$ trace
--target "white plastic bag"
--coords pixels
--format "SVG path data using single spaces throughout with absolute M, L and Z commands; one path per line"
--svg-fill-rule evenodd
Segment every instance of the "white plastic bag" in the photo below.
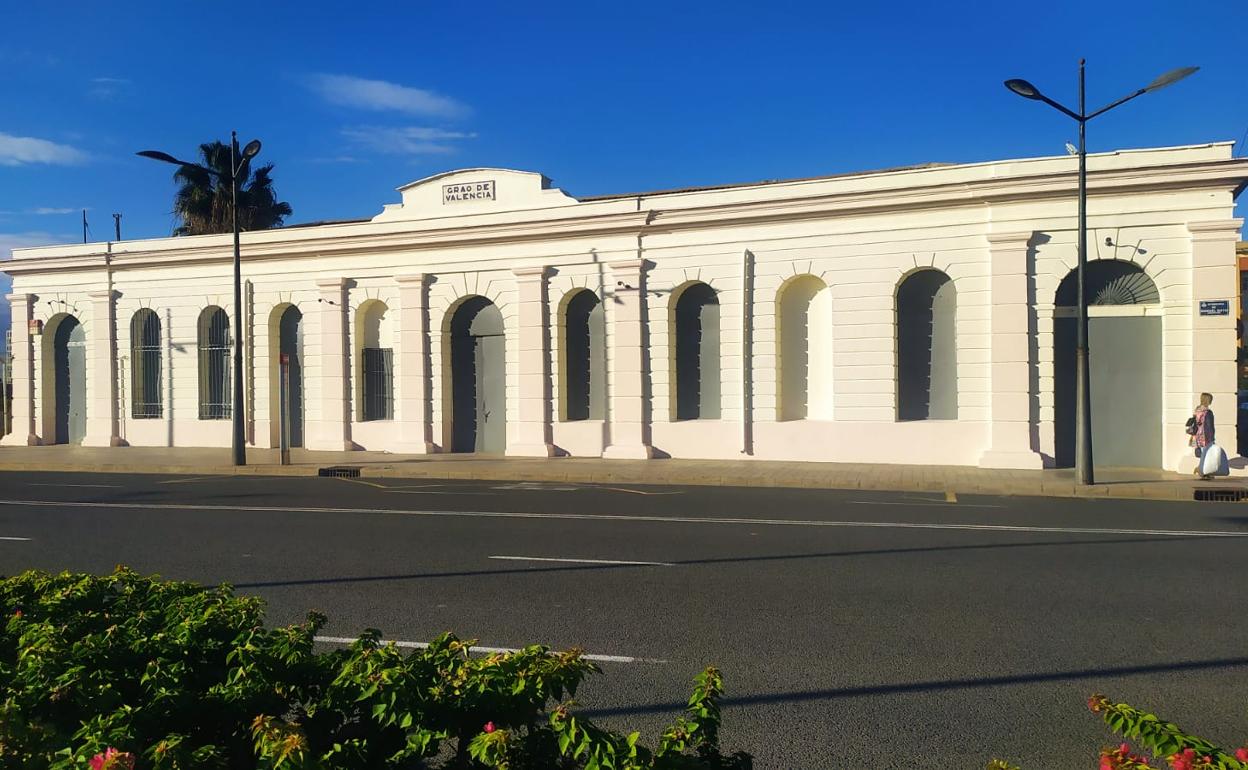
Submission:
M 1220 476 L 1225 476 L 1229 475 L 1228 459 L 1223 449 L 1215 443 L 1211 443 L 1204 449 L 1200 461 L 1200 471 L 1201 475 Z

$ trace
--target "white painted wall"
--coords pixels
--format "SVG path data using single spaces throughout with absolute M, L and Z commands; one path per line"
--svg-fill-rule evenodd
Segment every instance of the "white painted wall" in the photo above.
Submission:
M 546 419 L 538 412 L 521 413 L 520 403 L 548 403 L 550 451 L 596 457 L 613 443 L 613 426 L 646 414 L 650 451 L 659 456 L 975 465 L 992 449 L 1048 462 L 1053 452 L 1053 295 L 1075 260 L 1074 158 L 1055 157 L 578 201 L 535 174 L 483 168 L 440 175 L 403 188 L 403 200 L 370 221 L 243 234 L 249 436 L 257 446 L 275 445 L 273 311 L 293 303 L 303 311 L 305 432 L 337 430 L 322 391 L 328 367 L 342 367 L 350 422 L 340 428 L 349 444 L 370 450 L 409 451 L 422 439 L 404 434 L 427 417 L 409 412 L 426 401 L 400 397 L 404 368 L 423 363 L 403 353 L 399 277 L 425 273 L 428 277 L 428 413 L 434 452 L 450 444 L 448 319 L 465 297 L 482 295 L 499 306 L 506 329 L 508 435 Z M 1234 322 L 1199 318 L 1196 298 L 1238 295 L 1232 191 L 1248 179 L 1248 160 L 1235 160 L 1227 143 L 1090 156 L 1089 258 L 1131 259 L 1160 287 L 1164 337 L 1165 467 L 1179 468 L 1187 443 L 1181 427 L 1201 389 L 1224 395 L 1218 423 L 1224 436 L 1234 433 Z M 132 445 L 227 446 L 230 420 L 198 420 L 197 320 L 205 305 L 233 309 L 228 235 L 18 250 L 8 268 L 18 297 L 30 296 L 33 317 L 47 322 L 70 307 L 85 326 L 96 323 L 90 291 L 114 289 L 118 380 L 101 399 L 89 370 L 88 404 L 97 412 L 112 399 L 118 411 L 116 437 Z M 926 266 L 942 269 L 956 284 L 958 420 L 909 423 L 896 422 L 895 291 L 903 275 Z M 671 310 L 672 293 L 694 279 L 716 290 L 721 307 L 721 420 L 673 421 Z M 605 421 L 560 420 L 559 332 L 561 300 L 581 286 L 595 291 L 605 304 L 608 411 Z M 825 283 L 810 306 L 810 403 L 806 419 L 780 420 L 782 358 L 778 294 L 798 275 Z M 130 416 L 129 320 L 140 306 L 159 310 L 167 342 L 165 410 L 160 420 L 135 420 Z M 395 420 L 359 421 L 359 309 L 372 301 L 386 304 L 383 335 L 395 352 Z M 637 288 L 619 285 L 610 263 L 646 259 L 645 322 L 639 330 L 649 362 L 643 379 L 628 370 L 615 315 Z M 1026 259 L 1029 304 L 1005 298 L 990 239 L 1003 232 L 1031 238 Z M 1003 324 L 1030 336 L 1029 378 L 1022 407 L 992 362 L 1010 350 L 992 340 Z M 18 392 L 14 423 L 33 419 L 32 436 L 46 436 L 42 339 L 26 344 L 15 334 L 18 359 L 34 355 L 33 398 Z M 547 267 L 545 308 L 522 324 L 517 269 Z M 1021 409 L 1031 430 L 1018 447 L 993 447 L 993 420 Z M 494 180 L 497 200 L 442 203 L 442 185 Z M 345 317 L 347 361 L 320 350 L 323 325 Z M 343 279 L 345 306 L 326 305 L 324 279 Z M 27 431 L 17 426 L 5 443 L 27 443 Z M 752 254 L 751 284 L 743 285 L 742 261 Z M 746 325 L 752 356 L 744 360 Z

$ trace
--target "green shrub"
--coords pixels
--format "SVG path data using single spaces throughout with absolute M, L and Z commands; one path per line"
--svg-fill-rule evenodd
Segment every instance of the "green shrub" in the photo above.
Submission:
M 1242 747 L 1233 751 L 1219 747 L 1207 740 L 1187 733 L 1176 724 L 1164 721 L 1153 714 L 1142 711 L 1125 703 L 1115 703 L 1103 695 L 1095 694 L 1088 699 L 1088 709 L 1099 716 L 1112 731 L 1142 747 L 1142 752 L 1137 754 L 1130 743 L 1125 742 L 1116 747 L 1102 748 L 1099 757 L 1099 769 L 1104 770 L 1148 770 L 1165 766 L 1175 770 L 1248 770 L 1248 747 Z M 1020 768 L 995 758 L 988 765 L 988 770 L 1020 770 Z
M 312 613 L 303 624 L 266 630 L 260 599 L 234 596 L 229 586 L 206 588 L 191 583 L 158 581 L 121 568 L 109 576 L 31 572 L 0 581 L 0 603 L 6 619 L 0 629 L 0 765 L 25 770 L 82 768 L 225 769 L 278 768 L 499 768 L 503 770 L 727 770 L 752 767 L 748 754 L 721 755 L 718 740 L 722 678 L 712 667 L 699 676 L 685 716 L 663 733 L 654 751 L 641 746 L 638 734 L 617 734 L 576 716 L 569 700 L 585 678 L 599 670 L 576 649 L 558 654 L 536 645 L 511 654 L 470 656 L 471 643 L 445 634 L 427 648 L 404 654 L 371 629 L 350 647 L 317 653 L 313 640 L 326 618 Z

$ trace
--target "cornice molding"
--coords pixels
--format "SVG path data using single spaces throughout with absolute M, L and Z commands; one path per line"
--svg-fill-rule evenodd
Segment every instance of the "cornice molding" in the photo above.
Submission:
M 985 236 L 990 245 L 995 246 L 1020 246 L 1025 248 L 1029 246 L 1035 231 L 1022 231 L 995 233 L 989 233 Z
M 540 280 L 546 278 L 550 272 L 550 266 L 530 266 L 513 268 L 511 272 L 519 279 L 536 280 Z
M 610 270 L 614 273 L 642 273 L 654 265 L 648 260 L 643 258 L 641 259 L 632 259 L 609 261 L 605 263 Z
M 1245 220 L 1241 218 L 1231 218 L 1231 219 L 1191 222 L 1187 223 L 1187 227 L 1194 241 L 1225 241 L 1238 242 L 1241 229 Z
M 342 234 L 343 225 L 246 233 L 241 255 L 247 264 L 272 259 L 439 250 L 445 248 L 622 235 L 644 239 L 647 234 L 790 221 L 846 217 L 862 214 L 933 210 L 1024 200 L 1049 200 L 1074 197 L 1078 171 L 1073 169 L 1032 175 L 917 184 L 908 176 L 891 185 L 870 190 L 831 190 L 790 197 L 662 208 L 663 198 L 651 198 L 646 202 L 660 207 L 627 212 L 577 213 L 576 205 L 560 209 L 572 216 L 433 226 L 423 221 L 363 223 L 349 225 L 355 232 Z M 1089 196 L 1094 198 L 1177 189 L 1237 188 L 1248 178 L 1248 160 L 1223 159 L 1089 172 Z M 162 240 L 162 248 L 125 248 L 141 242 L 112 243 L 114 251 L 87 255 L 26 257 L 0 263 L 0 269 L 11 274 L 53 272 L 127 267 L 216 263 L 232 259 L 232 246 L 222 238 L 209 243 L 176 248 Z M 516 218 L 538 213 L 519 211 Z

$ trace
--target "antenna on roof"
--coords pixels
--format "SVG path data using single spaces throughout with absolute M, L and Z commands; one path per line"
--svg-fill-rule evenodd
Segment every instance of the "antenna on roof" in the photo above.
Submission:
M 83 242 L 85 245 L 88 241 L 88 227 L 86 211 L 85 207 L 82 211 Z
M 121 227 L 120 222 L 122 217 L 122 213 L 113 213 L 113 217 L 115 225 L 115 240 L 120 242 L 121 238 Z

